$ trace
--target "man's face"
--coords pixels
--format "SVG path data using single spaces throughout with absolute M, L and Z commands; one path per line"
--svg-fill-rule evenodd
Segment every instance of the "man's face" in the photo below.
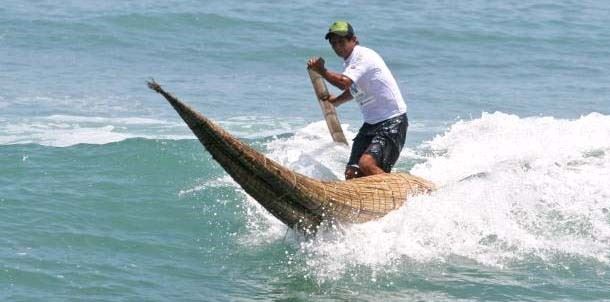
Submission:
M 329 42 L 337 55 L 343 58 L 347 58 L 351 53 L 356 44 L 356 40 L 355 36 L 350 39 L 340 36 L 332 34 L 329 38 Z

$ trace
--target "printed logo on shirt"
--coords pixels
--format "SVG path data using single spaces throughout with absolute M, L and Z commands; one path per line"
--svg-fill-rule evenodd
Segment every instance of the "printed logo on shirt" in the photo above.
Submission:
M 352 96 L 353 96 L 355 100 L 361 107 L 365 107 L 374 103 L 375 99 L 373 96 L 368 95 L 363 91 L 359 89 L 355 83 L 351 83 L 353 84 L 350 87 L 350 92 Z

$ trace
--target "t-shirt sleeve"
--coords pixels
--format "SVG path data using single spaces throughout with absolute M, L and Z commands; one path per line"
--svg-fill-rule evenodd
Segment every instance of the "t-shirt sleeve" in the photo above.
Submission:
M 367 65 L 365 61 L 361 55 L 360 55 L 355 58 L 346 66 L 344 72 L 343 70 L 343 75 L 347 76 L 349 78 L 355 83 L 366 73 L 367 69 Z

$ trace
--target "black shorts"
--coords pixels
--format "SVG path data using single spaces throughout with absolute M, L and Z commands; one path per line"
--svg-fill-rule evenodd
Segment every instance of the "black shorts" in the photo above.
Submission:
M 377 163 L 385 172 L 389 173 L 396 162 L 405 143 L 408 124 L 408 119 L 406 114 L 405 114 L 374 124 L 364 123 L 357 135 L 354 139 L 350 157 L 347 165 L 352 166 L 357 165 L 361 156 L 366 153 L 371 155 L 376 159 Z

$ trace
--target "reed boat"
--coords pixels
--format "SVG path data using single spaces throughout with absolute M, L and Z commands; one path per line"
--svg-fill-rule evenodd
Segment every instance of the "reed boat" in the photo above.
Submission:
M 410 196 L 431 192 L 434 188 L 433 183 L 419 177 L 405 173 L 388 173 L 341 181 L 321 181 L 293 171 L 270 159 L 260 152 L 242 142 L 206 117 L 164 90 L 158 83 L 152 81 L 147 83 L 151 89 L 162 95 L 173 107 L 206 149 L 223 168 L 244 190 L 273 215 L 289 227 L 307 234 L 315 234 L 322 223 L 361 223 L 377 219 L 402 206 Z

